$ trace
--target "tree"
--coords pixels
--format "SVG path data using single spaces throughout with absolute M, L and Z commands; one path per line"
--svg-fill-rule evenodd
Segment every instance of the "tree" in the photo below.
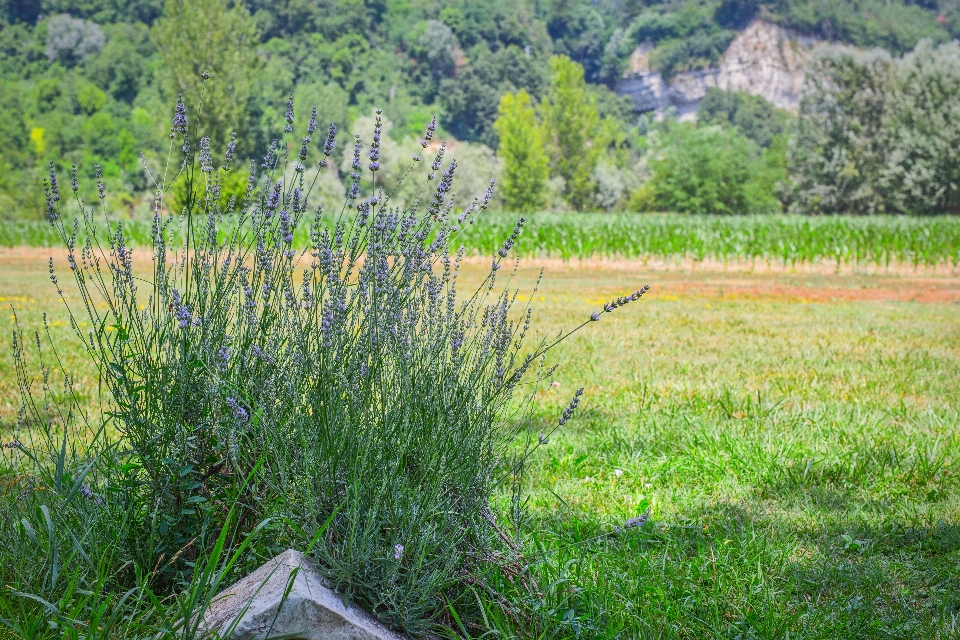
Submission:
M 649 163 L 654 175 L 640 192 L 646 205 L 659 210 L 691 213 L 724 214 L 765 213 L 779 209 L 779 204 L 774 194 L 774 187 L 778 175 L 769 157 L 760 154 L 758 146 L 732 128 L 723 128 L 717 125 L 696 127 L 685 123 L 670 125 Z
M 710 88 L 697 107 L 697 119 L 699 123 L 710 123 L 735 126 L 740 133 L 764 148 L 770 147 L 775 137 L 783 134 L 787 118 L 787 113 L 777 108 L 762 97 L 738 91 L 726 91 L 716 88 Z
M 598 132 L 599 114 L 585 83 L 583 67 L 564 56 L 554 56 L 550 61 L 553 72 L 551 83 L 541 109 L 544 123 L 549 133 L 553 168 L 565 180 L 564 193 L 567 200 L 576 210 L 588 209 L 595 186 L 592 176 L 599 154 L 599 146 L 593 143 Z
M 477 141 L 492 147 L 496 146 L 496 134 L 492 127 L 501 97 L 506 93 L 524 89 L 534 97 L 540 97 L 548 81 L 548 74 L 544 58 L 534 55 L 527 56 L 521 48 L 514 46 L 505 47 L 492 53 L 482 45 L 473 48 L 467 57 L 472 61 L 453 78 L 445 78 L 440 85 L 439 97 L 445 115 L 443 126 L 459 140 Z
M 91 54 L 95 53 L 106 43 L 106 37 L 102 29 L 96 23 L 74 18 L 67 14 L 55 15 L 47 21 L 47 37 L 45 53 L 50 61 L 59 60 L 68 66 L 75 65 Z
M 567 56 L 576 61 L 586 70 L 586 74 L 592 82 L 597 80 L 603 62 L 606 25 L 602 16 L 591 3 L 581 2 L 574 0 L 550 0 L 546 4 L 546 28 L 553 41 L 553 49 L 556 53 Z
M 533 212 L 539 210 L 545 205 L 549 172 L 549 162 L 545 149 L 545 136 L 527 92 L 521 90 L 515 94 L 507 93 L 501 99 L 494 127 L 500 139 L 498 155 L 503 161 L 503 171 L 500 188 L 505 208 L 514 212 Z
M 106 31 L 108 38 L 106 45 L 84 65 L 87 77 L 116 100 L 132 104 L 143 86 L 150 80 L 147 71 L 147 62 L 154 52 L 153 46 L 149 38 L 149 29 L 143 24 L 120 24 L 107 26 Z
M 879 51 L 860 54 L 843 51 L 829 51 L 818 60 L 814 71 L 807 76 L 810 87 L 801 101 L 794 138 L 788 151 L 788 162 L 793 185 L 791 210 L 803 213 L 845 213 L 868 214 L 885 212 L 887 208 L 880 179 L 886 153 L 883 137 L 883 125 L 886 102 L 894 77 L 894 64 L 889 55 Z
M 881 181 L 893 210 L 914 214 L 960 213 L 960 162 L 957 155 L 960 144 L 960 45 L 954 42 L 935 47 L 928 39 L 920 43 L 914 52 L 904 57 L 897 71 L 896 86 L 890 95 L 886 109 L 885 127 L 886 166 L 882 169 Z
M 225 0 L 167 0 L 163 17 L 153 26 L 153 37 L 163 61 L 158 67 L 162 88 L 168 101 L 183 93 L 189 106 L 196 105 L 203 89 L 203 124 L 215 147 L 223 149 L 231 131 L 241 131 L 245 122 L 253 83 L 260 63 L 254 50 L 258 40 L 254 23 L 245 7 L 240 3 L 229 9 Z M 204 88 L 203 73 L 209 73 L 211 77 Z

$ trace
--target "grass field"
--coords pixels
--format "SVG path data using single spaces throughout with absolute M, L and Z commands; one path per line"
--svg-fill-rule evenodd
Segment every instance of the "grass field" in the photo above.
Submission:
M 559 378 L 542 402 L 545 426 L 578 386 L 586 387 L 581 413 L 536 454 L 529 477 L 530 534 L 546 599 L 542 612 L 559 638 L 960 638 L 960 278 L 899 272 L 871 275 L 823 270 L 764 272 L 654 270 L 636 261 L 585 265 L 530 258 L 520 273 L 520 285 L 531 285 L 541 261 L 547 268 L 534 322 L 541 331 L 572 327 L 612 297 L 650 283 L 649 296 L 589 326 L 559 350 Z M 46 272 L 46 250 L 16 250 L 0 252 L 0 297 L 4 306 L 13 304 L 25 327 L 38 329 L 45 310 L 53 333 L 64 340 L 64 357 L 85 390 L 95 391 L 96 377 L 79 357 Z M 9 355 L 0 364 L 3 431 L 8 432 L 17 404 Z M 652 524 L 616 533 L 614 527 L 650 508 Z M 477 279 L 486 265 L 479 261 L 466 267 L 467 279 Z

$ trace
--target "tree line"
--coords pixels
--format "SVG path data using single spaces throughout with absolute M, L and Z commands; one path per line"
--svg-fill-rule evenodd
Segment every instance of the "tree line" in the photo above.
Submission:
M 389 0 L 42 0 L 35 2 L 0 0 L 0 217 L 35 216 L 44 208 L 40 183 L 50 160 L 66 173 L 75 164 L 81 178 L 100 173 L 119 209 L 142 210 L 149 201 L 149 172 L 166 156 L 170 111 L 181 93 L 190 109 L 197 108 L 201 89 L 212 148 L 222 149 L 234 132 L 237 157 L 250 160 L 280 135 L 290 94 L 300 108 L 319 107 L 318 119 L 347 133 L 360 132 L 375 108 L 383 108 L 395 148 L 420 135 L 432 115 L 440 117 L 439 137 L 461 141 L 457 151 L 476 165 L 474 173 L 502 177 L 501 207 L 520 210 L 661 210 L 724 213 L 790 210 L 820 213 L 930 211 L 953 207 L 949 187 L 930 186 L 926 176 L 950 174 L 950 161 L 941 158 L 910 174 L 906 164 L 933 151 L 918 151 L 920 129 L 897 143 L 890 131 L 914 131 L 897 125 L 918 102 L 898 88 L 906 85 L 907 63 L 896 57 L 927 37 L 930 55 L 910 54 L 914 69 L 932 56 L 948 67 L 952 49 L 940 44 L 959 33 L 955 0 L 926 3 L 714 0 L 672 2 L 556 0 L 540 3 L 469 0 L 393 2 Z M 845 100 L 841 64 L 821 63 L 818 84 L 796 119 L 751 96 L 712 91 L 702 103 L 696 124 L 649 120 L 611 90 L 636 44 L 652 41 L 651 64 L 666 75 L 715 63 L 737 28 L 759 16 L 816 36 L 887 47 L 893 54 L 876 54 L 884 100 L 882 126 L 870 124 L 856 107 L 816 107 L 835 94 Z M 817 108 L 858 122 L 850 131 L 818 131 Z M 331 197 L 343 187 L 344 146 L 340 144 L 325 180 Z M 242 177 L 234 172 L 224 193 L 242 191 Z M 905 158 L 880 168 L 879 156 Z

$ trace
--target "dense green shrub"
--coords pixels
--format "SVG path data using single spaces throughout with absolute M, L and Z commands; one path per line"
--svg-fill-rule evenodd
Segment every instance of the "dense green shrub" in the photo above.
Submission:
M 697 106 L 697 124 L 716 124 L 733 126 L 742 134 L 763 148 L 770 147 L 776 137 L 784 134 L 788 120 L 788 114 L 770 103 L 763 98 L 738 91 L 726 91 L 711 87 Z
M 179 100 L 171 126 L 174 172 L 157 177 L 151 238 L 152 274 L 137 274 L 123 224 L 103 226 L 95 220 L 106 215 L 104 184 L 97 180 L 98 207 L 80 201 L 77 174 L 63 190 L 52 164 L 46 184 L 47 219 L 67 251 L 66 272 L 83 304 L 69 309 L 71 325 L 99 372 L 105 396 L 100 416 L 91 416 L 74 395 L 68 372 L 59 369 L 63 391 L 51 391 L 51 368 L 41 363 L 42 385 L 35 385 L 22 332 L 15 333 L 14 353 L 23 402 L 17 431 L 27 441 L 31 426 L 44 437 L 7 447 L 24 454 L 23 467 L 35 475 L 23 488 L 23 504 L 32 505 L 65 476 L 84 507 L 107 515 L 48 523 L 47 546 L 24 553 L 28 533 L 0 551 L 3 586 L 27 607 L 12 624 L 32 619 L 54 631 L 61 609 L 74 608 L 89 621 L 98 604 L 85 598 L 103 575 L 103 590 L 166 593 L 209 594 L 221 547 L 238 549 L 266 525 L 272 528 L 261 554 L 286 545 L 310 549 L 336 588 L 394 627 L 419 635 L 431 630 L 449 602 L 474 603 L 466 582 L 483 567 L 511 565 L 519 552 L 498 526 L 511 515 L 494 512 L 494 498 L 521 480 L 526 458 L 540 441 L 532 430 L 533 401 L 553 375 L 544 358 L 566 335 L 532 338 L 532 307 L 514 308 L 518 298 L 499 273 L 523 228 L 522 217 L 495 252 L 485 280 L 467 297 L 458 293 L 458 272 L 466 250 L 453 244 L 464 226 L 470 226 L 493 199 L 493 183 L 463 208 L 457 208 L 452 189 L 461 169 L 442 144 L 432 160 L 423 159 L 437 128 L 431 121 L 402 180 L 420 181 L 419 197 L 403 208 L 379 180 L 385 124 L 377 111 L 369 146 L 353 140 L 347 198 L 329 214 L 310 203 L 336 143 L 336 127 L 326 129 L 319 166 L 305 166 L 318 125 L 316 114 L 298 120 L 291 97 L 284 117 L 288 136 L 268 149 L 262 164 L 251 163 L 244 192 L 224 203 L 236 147 L 216 150 Z M 68 570 L 77 591 L 54 589 L 59 605 L 38 608 L 40 582 L 26 575 L 25 558 L 50 567 L 56 584 L 59 547 L 53 543 L 89 526 L 74 543 L 73 564 L 94 544 L 101 567 Z M 183 180 L 179 216 L 161 214 L 177 180 Z M 577 329 L 642 296 L 640 291 L 610 302 Z M 100 422 L 95 435 L 78 442 L 69 437 L 74 425 Z M 15 531 L 21 503 L 14 501 L 2 526 Z M 573 417 L 582 388 L 561 415 L 558 427 Z M 51 282 L 65 300 L 59 270 L 50 259 Z M 308 229 L 309 247 L 295 246 L 296 228 Z M 72 455 L 57 452 L 57 431 Z M 69 196 L 80 215 L 67 220 Z M 198 609 L 187 609 L 182 620 L 195 621 Z M 515 499 L 511 513 L 518 518 L 523 506 Z
M 960 46 L 956 41 L 936 47 L 927 40 L 903 58 L 897 69 L 896 89 L 890 93 L 886 107 L 884 137 L 886 161 L 882 170 L 881 183 L 894 211 L 919 214 L 960 213 L 960 163 L 957 158 L 960 147 Z
M 779 204 L 774 190 L 778 181 L 784 178 L 782 167 L 778 166 L 778 150 L 774 147 L 764 151 L 735 129 L 717 126 L 696 126 L 684 124 L 668 125 L 652 154 L 649 165 L 653 175 L 633 200 L 632 206 L 640 209 L 715 214 L 735 214 L 779 211 Z
M 960 110 L 960 93 L 956 89 L 960 75 L 960 48 L 954 42 L 934 47 L 930 42 L 922 42 L 915 52 L 897 61 L 881 51 L 862 54 L 841 50 L 829 51 L 818 60 L 818 73 L 810 76 L 811 89 L 802 101 L 794 137 L 789 152 L 792 210 L 806 213 L 850 213 L 865 214 L 883 212 L 922 214 L 956 212 L 960 207 L 960 196 L 955 149 L 960 141 L 960 128 L 956 115 Z
M 550 88 L 541 106 L 541 112 L 547 135 L 552 167 L 557 175 L 564 180 L 564 197 L 574 209 L 586 209 L 590 204 L 590 197 L 596 187 L 591 177 L 602 149 L 597 140 L 599 132 L 599 114 L 584 81 L 584 72 L 582 67 L 563 55 L 550 59 L 553 72 Z
M 879 47 L 895 54 L 902 54 L 912 49 L 925 37 L 942 43 L 957 35 L 957 10 L 948 3 L 932 3 L 886 0 L 842 0 L 830 2 L 819 2 L 815 0 L 777 0 L 763 5 L 776 19 L 785 25 L 801 32 L 831 41 L 847 42 L 861 48 Z
M 798 212 L 825 213 L 882 213 L 888 209 L 879 183 L 880 170 L 887 157 L 882 138 L 886 98 L 894 81 L 894 71 L 890 55 L 879 51 L 861 55 L 839 50 L 827 52 L 818 61 L 817 72 L 810 76 L 811 87 L 801 102 L 794 138 L 789 149 L 790 178 L 794 185 L 791 208 Z
M 549 159 L 546 152 L 546 138 L 544 130 L 526 92 L 521 91 L 516 94 L 505 94 L 500 103 L 499 116 L 494 125 L 500 138 L 498 154 L 504 161 L 503 179 L 500 185 L 506 210 L 524 213 L 542 210 L 546 202 L 549 173 Z

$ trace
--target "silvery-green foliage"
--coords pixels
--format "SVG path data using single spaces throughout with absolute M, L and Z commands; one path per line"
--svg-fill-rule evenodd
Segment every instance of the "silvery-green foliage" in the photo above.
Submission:
M 935 46 L 928 40 L 920 41 L 915 51 L 898 60 L 883 52 L 858 53 L 847 50 L 827 50 L 807 77 L 810 87 L 802 100 L 788 154 L 792 190 L 789 194 L 791 211 L 805 213 L 881 213 L 926 214 L 951 213 L 960 210 L 960 168 L 955 160 L 960 138 L 960 45 L 954 42 Z
M 449 26 L 437 20 L 428 20 L 423 34 L 419 40 L 419 44 L 426 49 L 426 58 L 431 73 L 436 80 L 453 76 L 456 69 L 456 57 L 459 46 L 456 38 Z
M 604 160 L 600 160 L 593 172 L 593 181 L 597 184 L 597 189 L 593 196 L 593 201 L 597 208 L 603 211 L 613 211 L 623 206 L 626 198 L 631 192 L 639 187 L 642 182 L 645 166 L 636 166 L 629 168 L 621 168 Z
M 76 63 L 92 53 L 96 53 L 106 42 L 106 37 L 100 26 L 93 22 L 73 17 L 67 14 L 59 14 L 47 19 L 47 33 L 45 54 L 50 61 L 59 59 L 68 63 Z
M 914 51 L 904 56 L 897 69 L 896 88 L 887 99 L 885 130 L 886 161 L 881 177 L 892 209 L 899 212 L 917 214 L 960 213 L 960 163 L 957 158 L 960 147 L 960 45 L 955 41 L 936 46 L 929 40 L 922 40 Z
M 120 547 L 136 566 L 155 568 L 170 579 L 188 577 L 192 561 L 223 525 L 227 505 L 237 505 L 239 523 L 280 515 L 307 539 L 329 526 L 314 553 L 335 586 L 392 625 L 413 633 L 425 633 L 453 590 L 480 562 L 506 562 L 490 504 L 499 485 L 515 480 L 536 439 L 514 461 L 509 454 L 530 417 L 533 397 L 550 374 L 543 356 L 565 336 L 530 343 L 532 308 L 515 309 L 518 294 L 500 272 L 524 225 L 521 219 L 495 254 L 483 283 L 465 296 L 459 294 L 458 275 L 464 252 L 456 238 L 491 203 L 493 185 L 457 206 L 452 189 L 461 169 L 442 144 L 434 157 L 424 157 L 437 126 L 432 120 L 406 171 L 388 190 L 381 181 L 383 152 L 391 148 L 380 112 L 374 113 L 371 141 L 345 140 L 347 199 L 333 212 L 316 205 L 316 190 L 337 141 L 335 127 L 320 127 L 315 110 L 304 128 L 291 96 L 285 115 L 287 139 L 274 141 L 260 161 L 250 161 L 246 194 L 224 206 L 220 194 L 224 173 L 235 170 L 234 139 L 219 153 L 188 119 L 185 103 L 178 101 L 171 129 L 171 151 L 188 186 L 182 216 L 161 216 L 168 186 L 180 176 L 157 177 L 150 277 L 140 274 L 120 223 L 104 238 L 94 218 L 106 212 L 107 195 L 98 181 L 101 212 L 76 198 L 82 217 L 65 221 L 59 179 L 52 169 L 46 185 L 47 216 L 67 248 L 67 263 L 83 304 L 70 319 L 100 371 L 109 395 L 108 424 L 120 437 L 96 479 L 96 491 L 127 518 Z M 408 180 L 419 185 L 407 206 L 397 207 L 391 193 Z M 309 228 L 309 248 L 294 246 L 294 232 L 301 227 Z M 320 171 L 305 166 L 313 148 L 321 149 Z M 606 313 L 642 295 L 609 302 Z M 59 292 L 61 285 L 51 259 L 51 278 Z
M 450 153 L 456 156 L 465 168 L 470 169 L 461 173 L 458 178 L 457 189 L 464 194 L 482 193 L 491 179 L 499 183 L 503 170 L 503 162 L 490 147 L 480 143 L 457 141 L 450 149 Z M 502 211 L 503 204 L 498 191 L 495 191 L 491 203 L 491 208 L 496 211 Z
M 402 180 L 411 162 L 411 155 L 417 148 L 415 139 L 411 136 L 401 142 L 395 141 L 391 135 L 394 126 L 392 121 L 388 118 L 380 116 L 382 133 L 379 151 L 382 159 L 382 166 L 377 175 L 378 184 L 389 193 L 394 204 L 402 207 L 410 204 L 422 186 L 413 181 Z M 375 125 L 377 117 L 375 110 L 371 110 L 368 115 L 358 117 L 351 126 L 350 133 L 352 137 L 368 135 Z M 346 180 L 352 171 L 353 162 L 352 147 L 348 141 L 340 167 L 340 174 Z
M 884 212 L 887 206 L 878 180 L 885 158 L 882 140 L 885 100 L 894 76 L 893 62 L 888 53 L 878 50 L 861 54 L 847 49 L 826 48 L 821 54 L 807 78 L 809 84 L 801 103 L 793 137 L 788 148 L 788 160 L 792 184 L 791 211 L 807 213 L 853 213 L 866 214 Z
M 380 150 L 383 165 L 377 174 L 377 183 L 387 192 L 391 193 L 391 203 L 402 208 L 409 206 L 417 196 L 422 186 L 417 180 L 404 179 L 410 164 L 412 150 L 417 150 L 417 140 L 412 136 L 407 136 L 398 142 L 390 135 L 394 125 L 387 117 L 381 115 L 382 136 Z M 490 148 L 481 144 L 457 141 L 451 144 L 446 153 L 454 156 L 468 170 L 459 172 L 456 181 L 457 191 L 469 197 L 486 191 L 491 179 L 498 180 L 501 173 L 501 162 Z M 351 127 L 350 134 L 363 136 L 374 128 L 377 116 L 372 110 L 370 115 L 358 117 Z M 353 160 L 351 153 L 345 153 L 340 166 L 340 174 L 346 176 L 351 173 Z M 495 193 L 491 202 L 495 209 L 500 200 Z

